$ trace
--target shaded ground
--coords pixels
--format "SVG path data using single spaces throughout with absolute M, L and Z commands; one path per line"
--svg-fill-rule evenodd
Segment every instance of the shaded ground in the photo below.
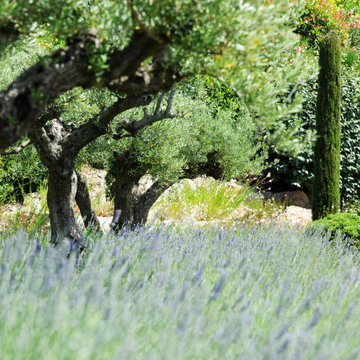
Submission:
M 46 202 L 46 192 L 44 191 L 41 193 L 33 193 L 25 195 L 24 204 L 14 203 L 0 204 L 0 230 L 4 230 L 10 228 L 22 225 L 28 228 L 36 225 L 36 222 L 46 230 L 49 226 L 48 214 L 48 210 Z M 82 175 L 86 178 L 89 188 L 93 204 L 96 214 L 99 218 L 100 223 L 106 228 L 110 225 L 109 218 L 111 219 L 114 209 L 113 204 L 110 200 L 106 198 L 106 185 L 105 181 L 106 171 L 94 169 L 86 166 L 82 170 Z M 75 203 L 75 211 L 78 216 L 79 223 L 83 223 L 78 208 Z
M 37 224 L 46 230 L 49 226 L 45 192 L 28 194 L 25 198 L 24 204 L 12 203 L 4 204 L 0 205 L 0 230 L 22 225 L 28 228 Z M 167 190 L 151 210 L 149 216 L 149 223 L 156 223 L 160 221 L 170 222 L 174 221 L 204 225 L 211 223 L 217 224 L 243 221 L 255 216 L 252 209 L 244 203 L 226 216 L 226 218 L 221 221 L 214 219 L 207 221 L 201 220 L 201 216 L 199 216 L 204 209 L 200 206 L 195 206 L 189 209 L 181 215 L 181 219 L 175 219 L 170 216 L 164 218 L 163 209 L 159 209 L 159 204 L 170 190 Z M 106 185 L 105 181 L 106 171 L 94 169 L 90 167 L 83 167 L 82 172 L 88 183 L 95 211 L 98 217 L 103 230 L 108 230 L 111 222 L 114 209 L 113 204 L 106 196 Z M 265 215 L 259 221 L 259 223 L 275 222 L 281 224 L 287 224 L 292 227 L 305 226 L 311 222 L 311 209 L 292 205 L 288 207 L 282 205 L 273 207 L 271 217 Z M 213 182 L 210 177 L 205 180 L 201 177 L 194 180 L 187 180 L 194 189 L 198 187 L 204 186 L 204 181 L 209 181 L 209 184 Z M 242 186 L 231 180 L 225 186 L 230 189 L 240 190 Z M 78 208 L 74 208 L 81 224 L 81 219 Z M 269 199 L 269 194 L 266 194 L 266 198 Z

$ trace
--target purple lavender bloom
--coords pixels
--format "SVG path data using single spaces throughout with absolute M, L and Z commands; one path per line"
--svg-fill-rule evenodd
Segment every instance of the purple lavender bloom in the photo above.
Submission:
M 212 293 L 210 297 L 211 300 L 216 300 L 225 283 L 226 277 L 223 275 L 222 275 L 218 282 L 215 284 L 212 290 Z
M 224 268 L 228 266 L 230 263 L 230 259 L 228 259 L 224 262 L 223 266 Z
M 40 240 L 38 237 L 36 240 L 36 246 L 35 251 L 38 255 L 41 251 L 41 247 Z
M 78 254 L 76 257 L 75 266 L 79 266 L 81 261 L 80 257 Z
M 193 276 L 192 281 L 194 282 L 198 282 L 196 281 L 200 280 L 201 277 L 204 271 L 202 268 L 200 269 L 199 269 L 197 273 Z
M 49 275 L 51 276 L 48 276 L 47 281 L 47 288 L 49 289 L 53 286 L 54 282 L 54 280 L 53 276 Z
M 119 248 L 120 247 L 116 246 L 113 251 L 112 254 L 114 256 L 118 253 L 119 249 Z

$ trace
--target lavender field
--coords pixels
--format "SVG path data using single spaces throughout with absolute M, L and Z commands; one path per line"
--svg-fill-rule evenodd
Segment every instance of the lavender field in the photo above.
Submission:
M 310 235 L 292 230 L 241 228 L 234 230 L 215 229 L 143 228 L 133 232 L 125 231 L 120 236 L 108 235 L 90 240 L 90 248 L 81 260 L 74 256 L 66 257 L 68 250 L 65 246 L 58 248 L 42 244 L 22 233 L 1 240 L 0 253 L 0 359 L 356 359 L 360 350 L 358 338 L 358 321 L 360 314 L 359 260 L 357 254 L 347 250 L 339 243 L 330 243 L 319 234 Z

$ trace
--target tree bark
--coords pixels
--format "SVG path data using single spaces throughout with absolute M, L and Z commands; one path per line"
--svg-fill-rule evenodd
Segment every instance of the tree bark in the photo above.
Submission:
M 100 224 L 92 205 L 88 187 L 86 180 L 81 174 L 77 173 L 77 189 L 76 193 L 75 200 L 78 206 L 86 228 L 92 227 L 96 230 L 100 230 Z
M 173 184 L 162 184 L 157 181 L 151 185 L 151 187 L 144 192 L 140 194 L 136 194 L 136 189 L 133 189 L 133 194 L 135 190 L 135 196 L 133 196 L 133 207 L 132 205 L 133 213 L 133 225 L 141 225 L 145 224 L 148 219 L 148 215 L 151 208 L 159 197 L 163 194 L 164 191 Z
M 142 184 L 138 184 L 142 175 L 137 173 L 137 176 L 129 175 L 130 173 L 124 169 L 116 177 L 112 187 L 112 193 L 114 197 L 114 201 L 115 209 L 121 211 L 121 213 L 117 223 L 114 227 L 116 230 L 128 225 L 132 227 L 145 224 L 150 210 L 153 205 L 160 196 L 171 184 L 161 184 L 157 181 L 151 184 L 151 186 L 146 189 L 144 189 Z
M 96 74 L 89 70 L 92 54 L 86 50 L 89 40 L 79 38 L 78 42 L 74 42 L 46 57 L 27 70 L 6 89 L 0 92 L 0 152 L 5 149 L 21 137 L 27 134 L 31 127 L 52 101 L 57 98 L 60 94 L 77 86 L 85 88 L 96 87 L 106 87 L 133 96 L 156 94 L 160 91 L 169 90 L 174 83 L 181 78 L 169 68 L 164 69 L 160 62 L 154 62 L 154 66 L 147 72 L 140 66 L 144 60 L 158 56 L 171 40 L 169 39 L 160 44 L 143 31 L 135 31 L 128 45 L 124 49 L 114 51 L 109 55 L 108 68 L 100 81 L 98 81 Z
M 36 129 L 29 133 L 29 137 L 36 148 L 43 163 L 49 171 L 47 201 L 49 209 L 49 213 L 51 229 L 51 242 L 55 244 L 59 243 L 63 237 L 68 239 L 73 243 L 75 247 L 81 247 L 83 242 L 83 236 L 81 230 L 76 221 L 74 209 L 74 203 L 77 190 L 77 176 L 74 165 L 75 157 L 73 158 L 64 156 L 62 148 L 60 144 L 65 132 L 60 122 L 54 121 L 52 125 L 45 128 Z
M 320 53 L 319 62 L 320 66 L 319 81 L 319 89 L 317 101 L 317 111 L 316 122 L 317 138 L 314 151 L 314 179 L 312 208 L 313 212 L 313 220 L 319 219 L 336 212 L 340 209 L 340 149 L 341 127 L 340 123 L 341 113 L 341 42 L 339 36 L 334 32 L 330 32 L 323 40 L 320 45 Z
M 115 227 L 117 229 L 121 228 L 126 225 L 133 224 L 134 217 L 133 210 L 133 200 L 134 202 L 132 191 L 133 188 L 137 183 L 141 176 L 130 176 L 127 170 L 120 172 L 116 177 L 112 187 L 112 194 L 114 197 L 114 205 L 115 209 L 121 211 L 120 216 Z
M 76 221 L 74 210 L 73 206 L 77 189 L 77 175 L 75 170 L 59 172 L 57 169 L 49 168 L 48 190 L 47 199 L 49 209 L 51 230 L 51 242 L 56 245 L 64 237 L 71 241 L 77 247 L 83 247 L 83 236 L 81 230 Z

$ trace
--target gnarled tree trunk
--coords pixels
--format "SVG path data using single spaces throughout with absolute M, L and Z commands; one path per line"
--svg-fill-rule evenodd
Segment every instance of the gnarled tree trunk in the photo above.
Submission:
M 100 230 L 100 224 L 92 205 L 88 187 L 86 180 L 81 174 L 77 173 L 77 191 L 75 196 L 75 200 L 78 206 L 86 228 L 92 227 L 96 230 Z
M 133 208 L 133 204 L 134 200 L 132 192 L 133 187 L 135 186 L 141 177 L 142 176 L 136 175 L 138 176 L 129 175 L 127 169 L 123 169 L 125 170 L 118 173 L 113 184 L 112 189 L 112 194 L 114 197 L 114 205 L 115 209 L 121 211 L 120 216 L 117 220 L 115 228 L 117 229 L 129 224 L 133 224 L 134 217 Z
M 64 237 L 73 242 L 77 247 L 82 246 L 83 236 L 80 228 L 76 220 L 74 209 L 74 204 L 75 198 L 78 203 L 81 212 L 84 218 L 85 225 L 98 224 L 98 221 L 92 208 L 87 185 L 85 181 L 76 173 L 74 163 L 75 163 L 76 153 L 65 153 L 64 149 L 61 142 L 64 137 L 65 130 L 60 122 L 54 119 L 52 125 L 45 128 L 41 128 L 34 131 L 29 134 L 31 140 L 35 146 L 39 154 L 42 161 L 49 171 L 47 200 L 48 204 L 51 229 L 51 239 L 52 243 L 57 244 Z
M 171 184 L 162 184 L 158 182 L 152 182 L 150 186 L 144 186 L 144 184 L 139 183 L 140 177 L 136 178 L 129 176 L 127 172 L 120 172 L 117 176 L 113 185 L 112 190 L 114 201 L 115 209 L 122 211 L 115 227 L 113 228 L 118 229 L 126 225 L 135 226 L 145 224 L 150 210 L 153 205 L 160 196 Z
M 65 171 L 60 172 L 53 168 L 49 168 L 48 190 L 47 199 L 49 209 L 51 230 L 51 242 L 57 244 L 63 236 L 79 246 L 81 246 L 83 237 L 80 228 L 77 223 L 76 220 L 73 206 L 77 189 L 77 176 L 75 170 Z
M 75 160 L 80 150 L 92 141 L 106 133 L 109 123 L 119 114 L 131 108 L 147 105 L 151 99 L 147 96 L 131 96 L 124 98 L 120 98 L 110 106 L 104 109 L 90 121 L 74 129 L 62 121 L 61 117 L 55 118 L 43 118 L 34 126 L 29 134 L 30 139 L 34 144 L 44 165 L 49 169 L 48 205 L 50 213 L 51 233 L 52 242 L 57 243 L 61 237 L 66 237 L 80 245 L 83 238 L 79 227 L 76 222 L 73 206 L 75 198 L 78 204 L 86 226 L 94 225 L 95 229 L 100 227 L 92 206 L 86 182 L 75 172 Z M 168 102 L 165 112 L 160 111 L 164 95 L 159 98 L 153 114 L 149 114 L 145 108 L 143 118 L 137 121 L 127 120 L 122 122 L 119 126 L 118 138 L 129 136 L 136 136 L 137 132 L 147 126 L 166 118 L 175 118 L 175 114 L 171 113 L 171 106 L 174 95 L 173 90 L 168 98 Z M 117 201 L 123 213 L 119 223 L 124 224 L 133 218 L 131 200 L 126 197 L 131 193 L 131 189 L 137 182 L 143 173 L 137 169 L 134 176 L 133 165 L 139 165 L 125 156 L 126 169 L 123 173 L 125 180 L 117 185 L 123 188 L 118 193 L 123 195 Z
M 114 199 L 115 212 L 112 225 L 111 226 L 113 230 L 117 230 L 126 225 L 133 227 L 144 224 L 147 219 L 149 211 L 152 206 L 161 194 L 168 186 L 152 181 L 151 176 L 144 181 L 140 181 L 146 172 L 138 161 L 137 154 L 132 152 L 132 150 L 129 150 L 121 154 L 114 154 L 111 173 L 115 180 L 112 184 L 111 188 L 111 192 Z
M 169 184 L 162 184 L 156 181 L 144 192 L 138 192 L 138 186 L 132 189 L 133 193 L 133 224 L 138 225 L 145 224 L 148 219 L 148 215 L 151 208 L 157 200 L 163 193 L 163 192 L 173 184 L 167 183 Z

